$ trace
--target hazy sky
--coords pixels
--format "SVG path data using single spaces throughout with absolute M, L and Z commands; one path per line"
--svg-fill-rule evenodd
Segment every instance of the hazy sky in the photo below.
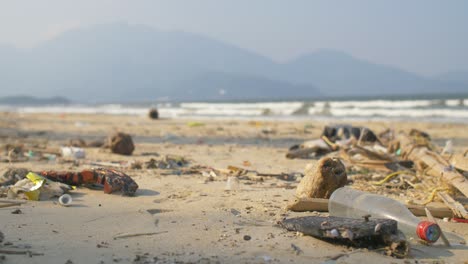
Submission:
M 150 25 L 160 30 L 170 31 L 175 30 L 198 33 L 254 51 L 278 61 L 285 61 L 300 55 L 323 48 L 340 50 L 369 61 L 392 65 L 414 72 L 429 75 L 455 70 L 468 71 L 468 1 L 460 0 L 411 0 L 361 0 L 348 1 L 278 0 L 124 0 L 0 0 L 0 43 L 12 44 L 21 47 L 31 47 L 68 29 L 96 24 L 119 22 Z

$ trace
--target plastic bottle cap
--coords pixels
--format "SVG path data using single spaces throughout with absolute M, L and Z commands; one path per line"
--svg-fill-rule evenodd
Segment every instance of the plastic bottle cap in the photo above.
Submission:
M 436 242 L 439 238 L 441 234 L 441 230 L 438 224 L 428 221 L 421 221 L 417 226 L 416 232 L 419 238 L 425 241 L 432 243 Z

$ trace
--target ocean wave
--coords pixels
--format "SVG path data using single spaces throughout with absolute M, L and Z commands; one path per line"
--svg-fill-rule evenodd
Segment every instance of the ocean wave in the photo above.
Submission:
M 450 99 L 448 100 L 386 100 L 354 101 L 319 101 L 314 103 L 314 106 L 324 108 L 324 107 L 337 108 L 419 108 L 441 106 L 460 106 L 464 104 L 468 103 L 468 99 Z
M 7 110 L 22 113 L 40 113 L 63 114 L 95 114 L 128 115 L 144 115 L 148 113 L 148 108 L 137 108 L 125 107 L 116 103 L 111 105 L 91 106 L 76 105 L 58 106 L 40 106 L 18 107 L 11 107 Z
M 180 103 L 180 108 L 187 110 L 190 115 L 220 115 L 233 116 L 237 115 L 246 116 L 271 115 L 276 115 L 287 116 L 291 115 L 302 108 L 305 104 L 302 102 L 267 102 L 263 103 Z
M 21 113 L 92 114 L 131 115 L 147 115 L 150 108 L 157 107 L 161 118 L 203 118 L 207 117 L 226 118 L 262 118 L 266 117 L 279 118 L 288 118 L 292 119 L 304 117 L 323 118 L 351 118 L 355 117 L 366 118 L 380 117 L 385 118 L 442 118 L 447 120 L 458 119 L 462 122 L 468 122 L 468 99 L 445 99 L 441 100 L 380 100 L 320 101 L 315 102 L 309 101 L 277 102 L 201 103 L 188 102 L 184 103 L 122 104 L 82 105 L 44 106 L 14 106 L 0 105 L 0 111 L 9 111 Z
M 413 118 L 422 117 L 435 117 L 458 118 L 468 118 L 468 111 L 465 109 L 435 109 L 431 108 L 423 109 L 399 109 L 365 108 L 339 108 L 319 109 L 312 107 L 308 110 L 309 115 L 324 115 L 340 117 L 371 117 L 375 116 L 386 117 L 409 117 Z

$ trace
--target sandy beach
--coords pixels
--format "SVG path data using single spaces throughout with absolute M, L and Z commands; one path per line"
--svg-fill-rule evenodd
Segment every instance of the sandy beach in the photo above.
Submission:
M 51 170 L 65 170 L 78 171 L 96 166 L 91 162 L 121 162 L 121 170 L 133 178 L 140 186 L 134 197 L 125 197 L 118 194 L 106 194 L 102 191 L 81 187 L 70 192 L 74 203 L 69 207 L 60 206 L 55 198 L 44 201 L 29 201 L 19 206 L 0 208 L 0 230 L 5 236 L 2 249 L 27 250 L 38 255 L 23 255 L 1 254 L 0 263 L 306 263 L 434 263 L 465 263 L 468 258 L 468 246 L 457 246 L 452 248 L 415 246 L 406 260 L 389 257 L 376 250 L 352 248 L 287 231 L 276 224 L 285 217 L 327 214 L 314 212 L 292 212 L 284 209 L 294 196 L 298 181 L 286 181 L 272 177 L 263 177 L 262 181 L 250 179 L 240 179 L 237 185 L 226 191 L 227 178 L 221 175 L 204 175 L 200 173 L 182 173 L 183 169 L 138 169 L 129 165 L 162 158 L 166 155 L 178 155 L 189 161 L 188 166 L 197 165 L 219 169 L 233 166 L 268 174 L 303 173 L 306 165 L 318 161 L 314 159 L 285 159 L 289 146 L 319 137 L 327 121 L 221 120 L 198 120 L 168 119 L 152 120 L 145 116 L 123 115 L 37 114 L 0 113 L 0 141 L 2 145 L 20 143 L 44 145 L 53 149 L 67 144 L 70 139 L 82 138 L 86 141 L 100 140 L 117 131 L 129 133 L 135 142 L 135 150 L 131 156 L 114 154 L 107 149 L 93 147 L 85 148 L 87 158 L 73 162 L 65 162 L 59 158 L 52 160 L 35 160 L 0 164 L 1 173 L 10 167 L 27 168 L 32 171 Z M 352 122 L 353 125 L 366 126 L 377 133 L 391 127 L 397 131 L 416 128 L 429 133 L 437 145 L 443 146 L 446 140 L 452 140 L 456 153 L 468 149 L 468 124 L 401 122 Z M 468 238 L 467 224 L 440 221 L 442 228 Z M 21 214 L 11 213 L 20 208 Z

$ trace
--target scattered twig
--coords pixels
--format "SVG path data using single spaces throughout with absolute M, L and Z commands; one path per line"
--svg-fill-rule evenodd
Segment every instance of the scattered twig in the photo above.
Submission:
M 4 254 L 19 255 L 39 256 L 45 255 L 42 253 L 37 253 L 27 250 L 14 250 L 4 249 L 0 249 L 0 254 Z
M 435 218 L 432 215 L 428 208 L 426 206 L 425 210 L 427 217 L 429 220 L 437 224 L 437 222 Z M 450 243 L 446 237 L 442 229 L 440 230 L 441 232 L 440 237 L 441 237 L 443 241 L 446 246 L 451 247 Z
M 0 203 L 0 208 L 4 208 L 8 207 L 17 206 L 21 205 L 21 203 L 2 203 L 1 205 Z
M 128 234 L 118 235 L 113 238 L 114 240 L 118 239 L 134 237 L 141 236 L 145 236 L 156 235 L 166 233 L 168 233 L 168 231 L 162 231 L 160 232 L 154 232 L 140 233 Z
M 304 252 L 299 248 L 299 247 L 292 243 L 291 242 L 291 246 L 294 251 L 296 255 L 298 255 L 302 253 Z
M 12 200 L 4 199 L 0 199 L 0 203 L 14 203 L 23 204 L 28 202 L 26 201 Z

